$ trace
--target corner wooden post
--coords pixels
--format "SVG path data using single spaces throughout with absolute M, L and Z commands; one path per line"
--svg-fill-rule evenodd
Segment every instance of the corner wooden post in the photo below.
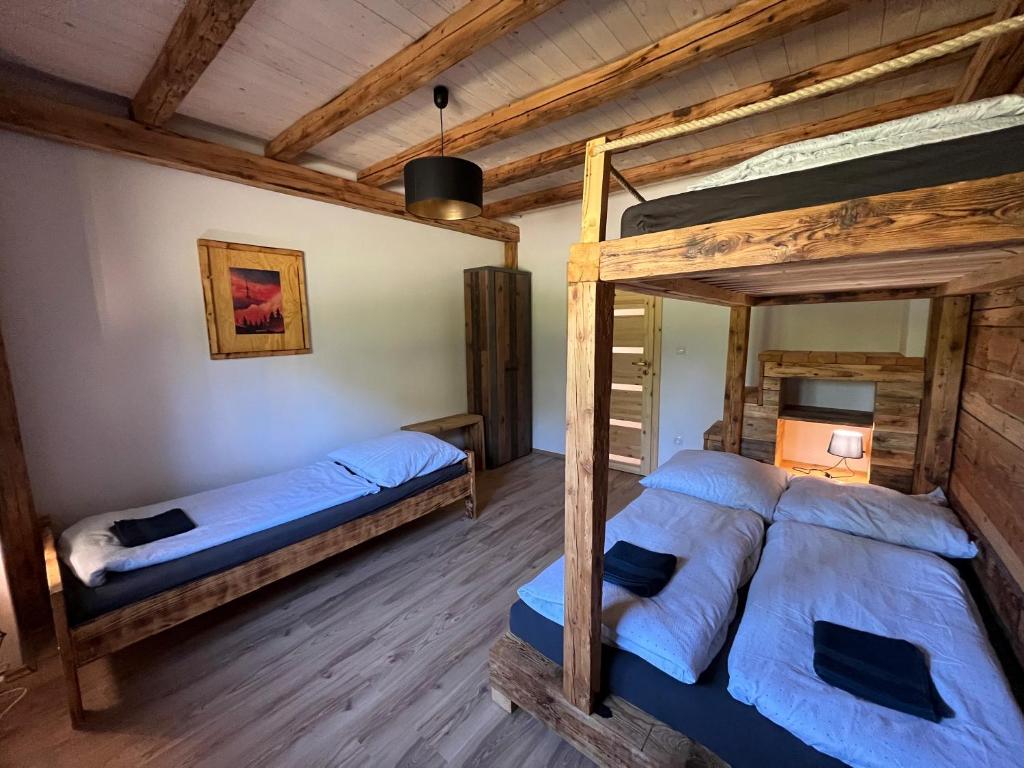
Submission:
M 569 263 L 566 443 L 564 661 L 563 688 L 569 703 L 589 714 L 593 710 L 594 696 L 600 685 L 601 653 L 601 620 L 604 530 L 607 506 L 614 285 L 600 281 L 597 244 L 604 237 L 610 163 L 610 155 L 594 150 L 605 142 L 603 138 L 588 143 L 584 188 L 581 243 L 573 248 Z
M 11 591 L 11 600 L 18 631 L 11 636 L 20 640 L 24 666 L 35 668 L 35 648 L 28 638 L 31 630 L 46 626 L 48 622 L 46 583 L 43 564 L 39 556 L 40 530 L 36 519 L 11 378 L 2 337 L 0 333 L 0 553 Z
M 746 374 L 751 310 L 750 306 L 733 306 L 730 310 L 730 319 L 726 368 L 726 381 L 724 403 L 722 441 L 722 449 L 727 452 L 740 453 L 742 435 Z
M 926 493 L 936 486 L 947 487 L 950 474 L 961 386 L 963 377 L 972 300 L 971 295 L 932 299 L 926 349 L 925 390 L 922 402 L 913 488 L 914 493 Z
M 504 250 L 503 260 L 505 268 L 512 269 L 518 269 L 518 247 L 519 243 L 515 241 L 508 241 L 503 244 Z

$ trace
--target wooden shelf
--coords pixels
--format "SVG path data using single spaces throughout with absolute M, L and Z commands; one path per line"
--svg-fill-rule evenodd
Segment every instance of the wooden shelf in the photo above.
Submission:
M 779 418 L 793 420 L 840 425 L 872 428 L 874 421 L 874 413 L 866 411 L 829 408 L 813 406 L 797 406 L 788 405 L 780 407 Z
M 869 484 L 868 473 L 856 471 L 852 477 L 838 478 L 827 478 L 824 474 L 827 467 L 820 465 L 803 462 L 796 462 L 789 460 L 782 460 L 777 464 L 793 477 L 805 477 L 809 476 L 832 480 L 841 484 Z M 803 469 L 810 469 L 812 472 L 803 472 L 795 470 L 795 466 L 799 466 Z M 845 472 L 845 469 L 836 469 L 837 472 Z

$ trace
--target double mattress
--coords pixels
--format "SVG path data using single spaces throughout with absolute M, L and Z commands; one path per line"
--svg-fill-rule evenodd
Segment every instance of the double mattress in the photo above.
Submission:
M 631 206 L 622 214 L 621 237 L 626 237 L 900 191 L 997 176 L 1024 171 L 1024 100 L 1021 96 L 1007 96 L 970 105 L 963 105 L 851 132 L 785 146 L 705 179 L 696 189 Z
M 353 520 L 373 513 L 425 490 L 465 475 L 468 471 L 463 461 L 410 480 L 393 488 L 381 488 L 378 492 L 362 496 L 196 552 L 145 567 L 126 571 L 107 571 L 102 584 L 90 588 L 77 578 L 61 559 L 60 564 L 70 625 L 76 626 L 104 614 L 167 590 L 236 566 L 279 549 L 320 534 Z

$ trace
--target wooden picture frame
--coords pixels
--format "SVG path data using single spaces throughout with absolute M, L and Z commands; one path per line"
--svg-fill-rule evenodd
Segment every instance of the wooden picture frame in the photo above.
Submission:
M 204 239 L 197 240 L 211 358 L 216 359 L 303 354 L 311 352 L 304 260 L 303 251 Z

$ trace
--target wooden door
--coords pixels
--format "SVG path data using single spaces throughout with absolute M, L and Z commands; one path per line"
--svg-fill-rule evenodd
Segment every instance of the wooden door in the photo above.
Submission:
M 658 420 L 661 344 L 661 321 L 662 299 L 618 290 L 615 299 L 613 342 L 613 362 L 610 425 L 610 464 L 611 468 L 647 475 L 657 466 Z

